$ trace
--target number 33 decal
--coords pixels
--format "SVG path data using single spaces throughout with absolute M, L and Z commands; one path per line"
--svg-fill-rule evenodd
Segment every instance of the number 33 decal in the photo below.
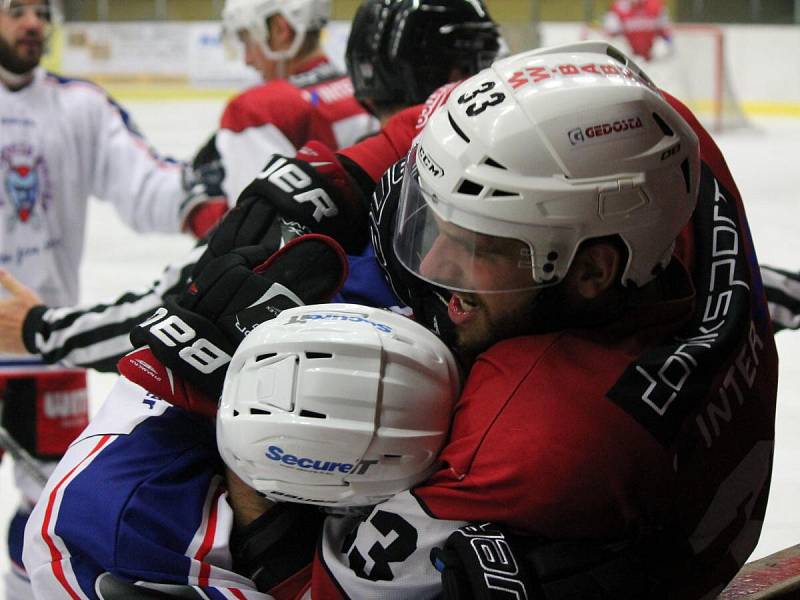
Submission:
M 477 88 L 470 92 L 466 92 L 458 97 L 458 104 L 468 104 L 465 111 L 468 116 L 475 116 L 485 111 L 487 107 L 497 105 L 504 101 L 506 96 L 501 92 L 491 92 L 497 84 L 493 81 L 485 81 Z

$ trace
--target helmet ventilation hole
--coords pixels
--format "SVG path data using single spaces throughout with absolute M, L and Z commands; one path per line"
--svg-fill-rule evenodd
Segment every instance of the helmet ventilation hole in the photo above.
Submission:
M 606 49 L 606 54 L 618 62 L 623 64 L 627 66 L 628 62 L 627 57 L 615 48 L 609 45 Z
M 686 187 L 686 192 L 689 193 L 691 189 L 691 182 L 690 167 L 688 159 L 684 159 L 681 164 L 681 169 L 684 179 Z
M 317 359 L 332 358 L 333 355 L 331 353 L 317 352 L 305 352 L 306 359 Z
M 507 168 L 501 164 L 489 157 L 487 157 L 484 162 L 484 164 L 490 166 L 501 169 L 506 170 L 507 170 Z
M 664 134 L 668 136 L 675 136 L 674 132 L 664 120 L 656 113 L 652 113 L 652 115 L 657 124 Z
M 558 255 L 559 256 L 557 251 L 550 251 L 547 255 L 547 260 L 551 262 L 552 262 L 558 259 Z
M 503 190 L 494 190 L 491 194 L 492 197 L 508 197 L 519 196 L 520 194 L 516 192 L 511 192 Z
M 461 184 L 458 189 L 458 193 L 469 195 L 476 196 L 480 194 L 484 188 L 480 185 L 472 181 L 468 180 L 463 180 Z
M 327 415 L 313 411 L 302 409 L 299 414 L 300 417 L 304 417 L 320 419 L 326 419 Z
M 272 415 L 271 411 L 266 410 L 257 408 L 250 408 L 249 411 L 251 415 Z
M 267 354 L 262 354 L 257 356 L 255 360 L 256 363 L 266 360 L 267 360 L 276 356 L 276 353 L 265 353 Z

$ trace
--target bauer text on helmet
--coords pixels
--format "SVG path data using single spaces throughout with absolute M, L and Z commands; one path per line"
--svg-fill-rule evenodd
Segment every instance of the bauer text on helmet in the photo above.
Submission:
M 699 156 L 697 136 L 650 82 L 614 48 L 600 54 L 596 42 L 527 52 L 502 60 L 456 87 L 445 106 L 430 119 L 407 163 L 394 246 L 400 260 L 409 270 L 436 284 L 456 290 L 479 292 L 506 291 L 550 285 L 562 281 L 580 244 L 588 239 L 617 235 L 629 251 L 621 282 L 642 287 L 670 261 L 676 237 L 687 223 L 695 207 L 699 180 Z M 476 272 L 490 263 L 496 276 L 478 281 Z

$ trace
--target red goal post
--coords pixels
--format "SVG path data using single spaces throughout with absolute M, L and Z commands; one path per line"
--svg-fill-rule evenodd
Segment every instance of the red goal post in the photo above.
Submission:
M 649 62 L 637 56 L 631 56 L 657 85 L 686 103 L 710 130 L 719 131 L 747 125 L 747 119 L 734 91 L 726 60 L 725 35 L 721 27 L 711 24 L 682 24 L 672 24 L 672 44 L 659 39 L 654 46 L 653 57 Z M 624 37 L 607 37 L 598 24 L 583 26 L 582 39 L 605 39 L 627 54 L 631 52 Z

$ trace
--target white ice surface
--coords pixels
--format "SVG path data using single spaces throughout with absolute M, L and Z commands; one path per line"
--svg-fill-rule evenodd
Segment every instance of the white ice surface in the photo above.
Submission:
M 800 163 L 797 158 L 800 147 L 800 119 L 764 119 L 756 121 L 757 129 L 727 132 L 715 136 L 725 155 L 744 198 L 758 255 L 763 263 L 800 270 Z M 785 332 L 776 336 L 781 360 L 780 371 L 775 466 L 767 515 L 760 542 L 750 559 L 755 559 L 800 542 L 800 376 L 800 364 L 793 360 L 800 357 L 800 332 Z M 135 286 L 146 285 L 156 276 L 169 258 L 187 250 L 191 243 L 187 238 L 161 235 L 140 236 L 126 229 L 108 206 L 98 202 L 91 209 L 82 285 L 84 300 L 99 301 Z M 189 158 L 213 130 L 223 105 L 217 101 L 127 102 L 129 109 L 150 141 L 162 152 L 181 158 Z M 4 460 L 0 469 L 0 532 L 4 546 L 0 551 L 0 570 L 6 571 L 7 559 L 4 548 L 5 529 L 17 499 L 10 476 L 10 460 Z M 114 379 L 111 375 L 90 374 L 91 397 L 94 405 L 101 401 Z

